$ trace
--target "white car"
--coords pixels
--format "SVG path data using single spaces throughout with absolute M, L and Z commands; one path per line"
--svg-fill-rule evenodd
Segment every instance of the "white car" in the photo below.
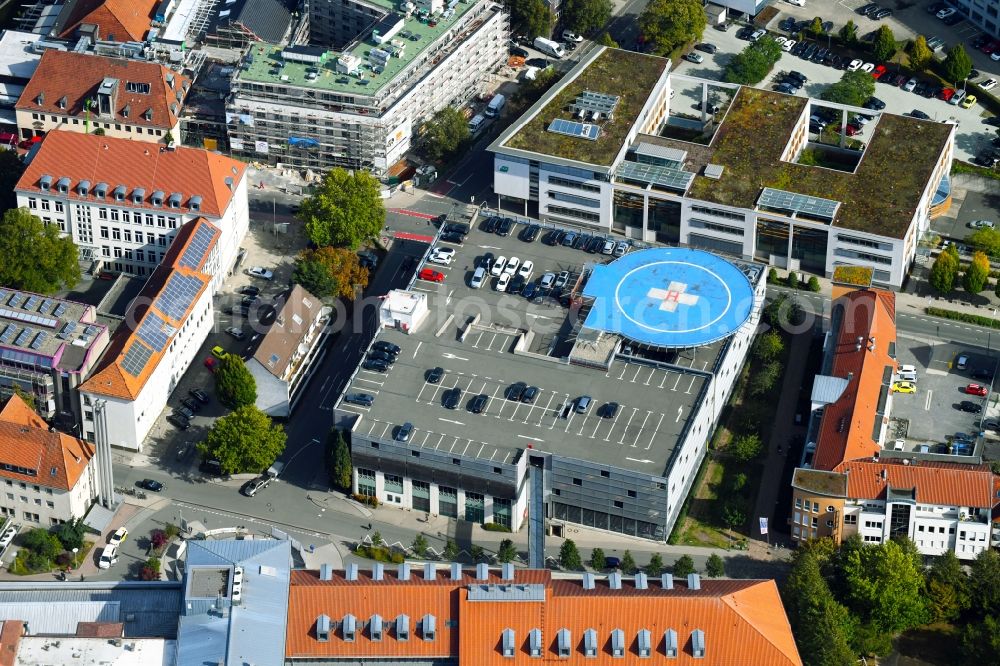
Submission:
M 994 51 L 994 52 L 990 54 L 990 56 L 991 60 L 996 61 L 1000 61 L 1000 52 L 998 52 Z
M 246 337 L 245 334 L 240 327 L 226 327 L 225 332 L 233 337 L 238 340 L 242 340 Z
M 121 527 L 112 535 L 108 543 L 108 545 L 116 548 L 120 547 L 127 537 L 128 533 L 127 528 Z
M 995 223 L 989 220 L 976 220 L 968 223 L 968 227 L 975 229 L 988 228 L 995 228 Z
M 443 265 L 450 265 L 455 257 L 455 250 L 451 248 L 437 247 L 432 252 L 429 258 L 430 262 Z
M 792 39 L 787 39 L 782 46 L 783 51 L 790 52 L 797 43 L 797 41 Z
M 490 269 L 490 274 L 495 277 L 501 275 L 503 272 L 508 259 L 502 255 L 500 255 L 493 264 Z
M 572 32 L 573 31 L 566 30 L 562 32 L 562 39 L 568 41 L 579 43 L 583 41 L 583 37 Z
M 911 78 L 903 85 L 903 90 L 908 91 L 913 91 L 918 84 L 918 80 L 915 78 Z
M 954 8 L 948 7 L 937 12 L 936 17 L 939 19 L 946 19 L 956 13 L 956 11 Z
M 783 46 L 784 44 L 787 40 L 787 38 L 783 36 L 778 36 L 774 38 L 775 43 Z
M 997 80 L 993 78 L 990 78 L 978 85 L 983 90 L 990 90 L 997 86 Z
M 550 272 L 543 274 L 539 283 L 541 288 L 546 289 L 551 288 L 556 278 L 555 274 Z
M 530 260 L 525 260 L 518 271 L 519 276 L 526 280 L 530 279 L 530 277 L 533 271 L 533 262 Z
M 520 265 L 520 261 L 518 257 L 512 256 L 508 261 L 504 268 L 503 272 L 508 275 L 513 276 L 517 271 Z
M 860 70 L 865 72 L 867 73 L 871 73 L 874 69 L 875 65 L 872 63 L 866 62 L 861 66 Z
M 495 287 L 496 291 L 501 292 L 506 292 L 507 287 L 511 279 L 511 274 L 505 273 L 500 275 Z
M 847 67 L 847 71 L 854 72 L 861 68 L 863 64 L 864 64 L 862 60 L 858 59 L 853 59 Z
M 16 525 L 10 525 L 0 536 L 0 553 L 9 546 L 19 531 Z
M 616 246 L 614 250 L 614 256 L 619 257 L 624 256 L 629 250 L 629 245 L 624 241 L 620 241 Z
M 604 244 L 602 250 L 602 255 L 611 255 L 614 251 L 616 244 L 613 240 L 607 240 Z
M 273 280 L 273 272 L 262 267 L 255 266 L 250 268 L 246 271 L 248 275 L 255 277 L 261 278 L 267 280 Z
M 118 561 L 118 546 L 110 545 L 104 548 L 99 560 L 99 569 L 108 569 Z

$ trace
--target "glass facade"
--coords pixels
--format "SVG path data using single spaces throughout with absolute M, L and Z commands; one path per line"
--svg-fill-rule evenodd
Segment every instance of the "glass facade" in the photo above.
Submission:
M 759 260 L 770 263 L 772 254 L 781 259 L 780 265 L 784 266 L 784 261 L 788 256 L 789 229 L 788 224 L 764 220 L 759 220 L 757 224 L 757 236 L 755 257 Z
M 358 468 L 358 493 L 363 496 L 368 496 L 372 497 L 376 496 L 376 491 L 375 472 L 367 469 Z
M 422 481 L 412 480 L 412 505 L 414 510 L 430 512 L 430 484 Z
M 390 493 L 402 494 L 403 490 L 403 480 L 401 476 L 386 474 L 384 476 L 384 491 Z
M 659 200 L 650 198 L 648 213 L 648 228 L 655 233 L 655 240 L 660 243 L 677 245 L 680 240 L 680 227 L 681 207 L 680 202 Z
M 819 229 L 796 227 L 793 232 L 792 247 L 792 258 L 800 260 L 800 269 L 816 273 L 821 275 L 825 273 L 826 267 L 827 245 L 828 235 L 825 230 Z
M 512 528 L 511 513 L 511 500 L 502 498 L 493 497 L 493 522 L 497 524 L 502 525 L 508 528 Z
M 552 506 L 554 518 L 587 526 L 644 538 L 659 540 L 664 539 L 664 531 L 663 526 L 622 516 L 554 502 Z
M 457 497 L 457 489 L 439 485 L 438 500 L 439 507 L 438 511 L 439 515 L 452 518 L 458 518 Z
M 485 521 L 485 496 L 479 493 L 465 492 L 465 521 L 481 524 Z
M 644 202 L 642 196 L 616 191 L 614 195 L 614 206 L 613 229 L 621 233 L 626 233 L 626 228 L 643 229 L 643 212 Z

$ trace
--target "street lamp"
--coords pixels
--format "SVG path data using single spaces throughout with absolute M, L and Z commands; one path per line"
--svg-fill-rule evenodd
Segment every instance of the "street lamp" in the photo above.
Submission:
M 1000 309 L 1000 306 L 993 308 L 991 319 L 990 322 L 990 326 L 988 330 L 988 354 L 992 357 L 991 342 L 991 335 L 994 321 L 996 317 L 998 309 Z

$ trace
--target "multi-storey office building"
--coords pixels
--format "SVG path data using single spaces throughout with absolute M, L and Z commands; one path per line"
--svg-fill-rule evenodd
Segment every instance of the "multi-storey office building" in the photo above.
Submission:
M 213 271 L 213 292 L 218 289 L 228 270 L 234 265 L 241 241 L 247 232 L 249 221 L 246 186 L 246 164 L 205 150 L 180 147 L 173 149 L 135 141 L 63 131 L 50 131 L 33 154 L 15 189 L 19 207 L 26 207 L 45 222 L 58 225 L 79 246 L 82 257 L 96 260 L 103 271 L 148 276 L 160 264 L 179 229 L 189 222 L 202 217 L 219 230 L 218 251 L 219 272 Z
M 840 264 L 872 267 L 876 283 L 899 288 L 915 258 L 918 239 L 928 229 L 931 213 L 946 201 L 955 130 L 953 125 L 876 112 L 767 91 L 672 75 L 665 59 L 613 49 L 598 49 L 586 57 L 489 146 L 494 155 L 494 190 L 502 202 L 526 212 L 534 207 L 540 219 L 614 231 L 633 238 L 698 247 L 827 276 Z M 820 142 L 811 119 L 820 105 L 833 109 L 844 126 L 849 111 L 874 116 L 863 131 L 866 143 L 845 141 L 835 146 Z M 685 105 L 697 98 L 704 109 L 718 106 L 714 113 L 688 111 Z M 889 177 L 892 188 L 880 187 Z M 819 155 L 824 166 L 814 166 Z
M 1000 36 L 1000 0 L 953 0 L 949 5 L 954 7 L 972 23 L 995 37 Z
M 250 46 L 233 80 L 227 107 L 231 153 L 252 160 L 304 168 L 325 169 L 334 167 L 363 168 L 381 176 L 407 152 L 423 121 L 447 105 L 458 106 L 484 91 L 489 78 L 507 59 L 509 31 L 507 13 L 491 0 L 452 0 L 447 4 L 433 0 L 399 15 L 394 3 L 364 4 L 365 11 L 376 12 L 374 17 L 340 2 L 312 3 L 310 15 L 316 22 L 314 41 L 337 43 L 345 32 L 364 26 L 348 45 L 338 51 L 324 46 L 277 46 L 260 42 Z M 324 17 L 327 9 L 365 18 L 347 21 L 339 16 Z
M 77 388 L 89 374 L 110 341 L 108 327 L 98 322 L 95 307 L 86 304 L 8 289 L 0 289 L 0 403 L 10 397 L 18 389 L 34 397 L 37 413 L 50 420 L 61 413 L 75 416 L 74 421 L 79 421 Z

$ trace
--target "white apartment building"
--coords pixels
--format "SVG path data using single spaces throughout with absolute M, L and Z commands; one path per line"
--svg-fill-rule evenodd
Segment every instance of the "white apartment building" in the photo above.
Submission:
M 203 217 L 220 233 L 216 241 L 218 270 L 212 270 L 212 292 L 216 292 L 237 258 L 240 242 L 247 232 L 249 220 L 245 163 L 200 149 L 180 147 L 173 149 L 136 141 L 65 131 L 51 131 L 29 157 L 27 167 L 15 190 L 19 207 L 25 207 L 48 224 L 55 224 L 78 245 L 82 259 L 95 261 L 94 270 L 148 276 L 162 262 L 182 226 Z
M 424 121 L 446 106 L 459 106 L 489 90 L 490 77 L 507 61 L 509 32 L 508 17 L 501 6 L 489 0 L 420 0 L 398 15 L 395 3 L 370 1 L 361 12 L 358 3 L 344 3 L 343 11 L 359 21 L 345 26 L 343 18 L 326 10 L 338 2 L 312 3 L 311 15 L 317 20 L 316 36 L 321 43 L 339 43 L 346 28 L 362 26 L 350 43 L 340 50 L 323 46 L 279 46 L 263 43 L 252 43 L 234 76 L 226 110 L 231 152 L 246 159 L 301 168 L 324 169 L 335 167 L 368 169 L 380 177 L 405 156 Z
M 646 241 L 692 246 L 829 277 L 839 264 L 873 267 L 876 284 L 899 288 L 914 260 L 919 237 L 928 229 L 931 216 L 947 205 L 955 129 L 950 125 L 670 74 L 667 59 L 613 49 L 596 49 L 494 141 L 494 188 L 499 206 L 548 221 L 615 232 Z M 849 110 L 875 116 L 865 129 L 868 143 L 846 142 L 836 146 L 821 143 L 809 127 L 819 104 L 833 110 L 845 122 Z M 694 91 L 704 104 L 720 100 L 716 114 L 688 111 L 691 94 L 673 94 Z M 816 154 L 833 156 L 843 168 L 812 166 Z M 892 179 L 891 191 L 878 186 Z
M 81 439 L 53 430 L 17 395 L 9 399 L 0 413 L 0 515 L 10 517 L 13 521 L 35 526 L 47 526 L 55 525 L 85 516 L 98 496 L 97 465 L 94 448 Z
M 172 244 L 165 259 L 155 270 L 131 306 L 97 369 L 80 388 L 83 416 L 83 432 L 87 440 L 142 452 L 144 439 L 166 406 L 169 397 L 214 325 L 213 285 L 227 264 L 222 262 L 221 231 L 209 222 L 199 219 L 186 224 Z

